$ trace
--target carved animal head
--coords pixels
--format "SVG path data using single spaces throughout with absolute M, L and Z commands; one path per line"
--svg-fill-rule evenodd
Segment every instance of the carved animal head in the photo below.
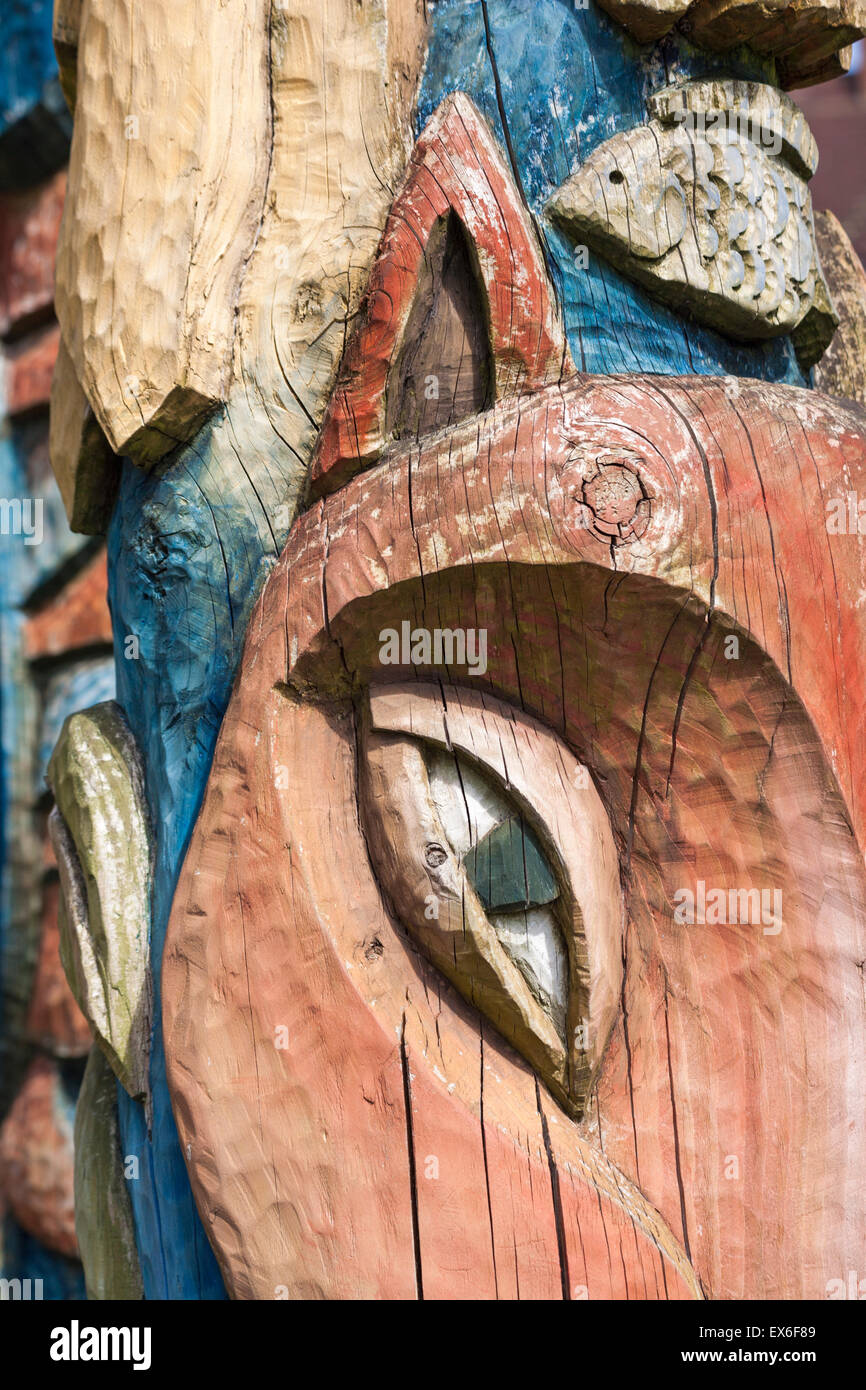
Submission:
M 163 967 L 164 1031 L 176 1118 L 197 1201 L 232 1294 L 244 1297 L 560 1297 L 821 1296 L 827 1277 L 857 1257 L 866 1133 L 850 1129 L 863 1085 L 864 864 L 862 550 L 835 546 L 822 521 L 826 491 L 866 470 L 866 421 L 861 411 L 788 388 L 708 379 L 584 378 L 574 375 L 529 221 L 490 134 L 465 98 L 452 98 L 422 138 L 396 202 L 317 445 L 310 506 L 298 519 L 249 625 L 245 654 L 174 903 Z M 447 382 L 452 406 L 427 415 L 426 378 Z M 460 364 L 469 357 L 475 388 L 459 398 Z M 815 1195 L 793 1209 L 790 1191 Z

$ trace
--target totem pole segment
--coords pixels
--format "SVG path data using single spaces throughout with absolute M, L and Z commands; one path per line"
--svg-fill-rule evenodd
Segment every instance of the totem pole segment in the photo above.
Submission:
M 631 159 L 663 88 L 688 111 L 694 84 L 751 83 L 775 111 L 789 110 L 767 87 L 823 73 L 856 29 L 856 9 L 784 7 L 785 23 L 758 24 L 744 3 L 752 48 L 729 50 L 724 24 L 704 26 L 713 55 L 686 36 L 696 5 L 657 47 L 638 49 L 603 15 L 554 0 L 443 0 L 428 17 L 419 5 L 348 3 L 236 1 L 219 12 L 248 80 L 241 116 L 266 112 L 257 230 L 246 240 L 250 196 L 228 175 L 221 217 L 242 230 L 219 266 L 180 212 L 191 296 L 213 272 L 235 287 L 233 304 L 168 303 L 164 363 L 146 325 L 117 317 L 101 346 L 64 333 L 72 429 L 55 463 L 76 516 L 98 515 L 100 469 L 125 430 L 135 463 L 124 462 L 108 540 L 120 700 L 142 753 L 156 839 L 151 932 L 155 1027 L 150 1057 L 153 1130 L 139 1101 L 118 1092 L 120 1141 L 144 1161 L 131 1193 L 146 1296 L 215 1296 L 223 1287 L 192 1205 L 186 1173 L 227 1288 L 237 1297 L 332 1296 L 821 1296 L 827 1276 L 861 1263 L 862 1130 L 848 1130 L 862 1090 L 862 712 L 858 617 L 862 562 L 856 542 L 823 526 L 826 501 L 858 487 L 864 451 L 861 412 L 807 393 L 808 375 L 791 313 L 762 341 L 736 341 L 708 307 L 700 323 L 600 247 L 551 203 L 606 141 L 621 138 Z M 220 55 L 184 63 L 185 20 L 143 43 L 136 181 L 192 102 L 200 169 L 216 156 L 207 127 Z M 134 197 L 117 209 L 94 301 L 127 304 L 158 262 L 133 231 Z M 91 152 L 60 273 L 84 314 L 102 155 Z M 77 50 L 77 106 L 90 53 L 122 113 L 129 56 L 110 44 L 101 0 L 84 0 Z M 806 199 L 777 232 L 795 232 L 806 319 L 821 289 Z M 529 774 L 540 749 L 586 783 L 545 799 Z M 144 411 L 125 420 L 111 377 L 124 369 L 148 388 Z M 785 127 L 782 152 L 805 184 L 809 144 Z M 501 761 L 480 758 L 488 732 L 508 724 L 516 745 Z M 734 247 L 757 290 L 756 215 Z M 569 353 L 582 372 L 680 374 L 681 380 L 570 378 Z M 744 194 L 726 162 L 727 180 L 703 169 L 710 198 Z M 437 740 L 457 702 L 467 722 L 464 743 Z M 162 1049 L 160 959 L 174 896 L 164 975 L 167 1059 Z M 214 325 L 214 362 L 197 359 L 204 320 Z M 819 38 L 819 66 L 782 30 Z M 174 61 L 181 80 L 167 88 L 149 73 Z M 633 1259 L 610 1261 L 623 1222 Z M 811 1207 L 786 1208 L 789 1191 L 814 1193 Z M 578 864 L 594 824 L 599 855 Z M 725 1155 L 744 1169 L 729 1183 Z
M 108 546 L 119 699 L 143 758 L 147 798 L 155 837 L 150 951 L 155 1026 L 161 1016 L 158 962 L 177 873 L 197 810 L 253 603 L 285 539 L 308 480 L 309 460 L 352 317 L 412 145 L 411 113 L 423 51 L 424 6 L 381 0 L 371 5 L 319 0 L 233 0 L 229 5 L 152 9 L 87 0 L 80 8 L 64 5 L 57 35 L 67 92 L 74 87 L 76 122 L 57 288 L 63 340 L 54 388 L 52 458 L 74 525 L 100 531 L 110 511 Z M 118 1089 L 122 1151 L 137 1159 L 139 1180 L 128 1182 L 147 1297 L 217 1297 L 224 1288 L 192 1201 L 165 1083 L 161 1030 L 156 1025 L 150 1051 L 151 1125 L 141 1103 Z M 178 132 L 187 158 L 178 166 Z M 131 455 L 119 466 L 114 449 Z
M 738 375 L 807 386 L 808 381 L 789 337 L 750 343 L 733 340 L 721 322 L 696 322 L 624 276 L 621 269 L 599 254 L 586 234 L 574 239 L 543 212 L 550 198 L 609 138 L 639 144 L 652 117 L 651 99 L 663 89 L 692 83 L 753 84 L 759 90 L 778 86 L 773 35 L 722 51 L 708 51 L 688 33 L 691 14 L 678 25 L 666 6 L 635 6 L 635 10 L 660 16 L 667 36 L 652 47 L 638 48 L 592 4 L 585 10 L 557 0 L 485 0 L 447 0 L 433 10 L 428 53 L 419 96 L 419 129 L 452 90 L 462 90 L 482 113 L 501 144 L 544 239 L 548 266 L 554 283 L 574 360 L 580 369 L 592 372 L 661 372 Z M 825 56 L 849 42 L 831 6 L 811 15 Z M 722 111 L 711 104 L 705 108 L 704 128 L 712 132 Z M 638 203 L 650 192 L 633 184 L 620 190 Z M 755 129 L 754 114 L 747 107 L 739 113 L 743 130 Z M 777 28 L 793 23 L 795 6 L 787 5 Z M 754 221 L 743 244 L 754 239 Z M 604 218 L 604 205 L 596 209 L 596 220 Z
M 781 387 L 646 381 L 578 380 L 484 415 L 396 454 L 299 519 L 253 619 L 238 686 L 222 729 L 204 808 L 178 888 L 163 973 L 170 1085 L 197 1195 L 231 1289 L 242 1296 L 395 1294 L 400 1248 L 420 1287 L 446 1295 L 448 1264 L 439 1245 L 453 1188 L 421 1179 L 426 1157 L 442 1158 L 442 1133 L 497 1147 L 504 1170 L 487 1174 L 491 1186 L 515 1165 L 504 1136 L 517 1148 L 546 1085 L 562 1106 L 544 1113 L 558 1192 L 593 1134 L 667 1224 L 710 1296 L 816 1297 L 858 1245 L 865 1135 L 849 1129 L 862 1079 L 863 1004 L 856 987 L 864 944 L 863 791 L 852 770 L 863 762 L 862 639 L 854 596 L 864 581 L 859 547 L 850 556 L 836 608 L 821 608 L 821 632 L 829 625 L 833 670 L 814 645 L 816 594 L 832 593 L 833 541 L 825 532 L 804 565 L 802 538 L 841 466 L 852 479 L 866 468 L 866 423 L 860 411 Z M 602 1070 L 595 1112 L 581 1125 L 574 1094 L 564 1103 L 538 1028 L 534 1047 L 504 1013 L 473 940 L 478 903 L 463 887 L 469 945 L 445 973 L 475 1006 L 469 1016 L 440 980 L 436 1022 L 408 1035 L 433 986 L 414 946 L 443 968 L 434 935 L 451 929 L 444 907 L 425 930 L 418 902 L 449 896 L 423 842 L 405 845 L 422 770 L 393 756 L 371 770 L 363 700 L 381 701 L 383 638 L 408 621 L 413 633 L 454 632 L 470 610 L 486 635 L 490 722 L 510 716 L 518 766 L 525 709 L 597 777 L 628 896 L 622 1012 Z M 700 916 L 678 916 L 690 883 L 761 905 L 756 916 Z M 413 689 L 398 685 L 388 698 L 421 754 L 432 779 L 429 724 L 413 717 Z M 409 1137 L 402 1212 L 393 1162 L 380 1190 L 372 1177 L 395 1124 Z M 748 1169 L 738 1190 L 725 1187 L 719 1148 L 730 1134 L 748 1145 Z M 439 719 L 485 719 L 486 699 L 443 687 Z M 498 793 L 541 821 L 539 804 L 522 803 L 506 745 Z M 819 1208 L 796 1219 L 783 1199 L 788 1186 L 824 1193 Z M 406 651 L 392 672 L 396 679 L 437 676 L 442 668 Z M 492 1219 L 492 1250 L 517 1239 L 506 1201 Z M 596 1250 L 585 1273 L 591 1296 L 606 1296 L 610 1272 Z M 559 1265 L 572 1277 L 580 1222 L 566 1220 Z M 805 1082 L 800 1035 L 807 1037 L 810 1074 L 820 1051 L 822 1081 Z M 477 1041 L 448 1049 L 460 1016 Z M 474 672 L 454 662 L 447 675 L 462 688 Z M 472 1099 L 459 1080 L 466 1067 L 482 1087 Z M 772 478 L 755 467 L 774 439 Z M 262 1192 L 249 1225 L 242 1192 Z M 483 767 L 481 737 L 470 743 L 474 774 Z M 466 745 L 458 736 L 447 747 L 453 769 Z M 364 1218 L 345 1209 L 364 1187 Z M 722 656 L 731 636 L 740 644 L 736 664 Z M 399 1060 L 409 1076 L 400 1115 Z M 611 923 L 619 892 L 607 881 Z M 436 843 L 460 852 L 446 828 Z M 592 873 L 605 864 L 602 836 Z

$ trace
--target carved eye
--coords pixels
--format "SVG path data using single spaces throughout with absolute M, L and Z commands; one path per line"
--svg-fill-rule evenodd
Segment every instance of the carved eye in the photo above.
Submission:
M 616 852 L 606 814 L 586 770 L 550 729 L 478 691 L 415 684 L 371 689 L 362 736 L 361 798 L 367 842 L 379 882 L 401 924 L 426 956 L 528 1061 L 571 1115 L 582 1111 L 619 1003 L 622 913 Z
M 527 818 L 504 789 L 463 757 L 428 746 L 425 761 L 430 791 L 452 849 L 472 885 L 502 947 L 522 975 L 531 994 L 554 1025 L 565 1049 L 569 984 L 568 957 L 562 925 L 558 919 L 562 898 L 557 873 Z

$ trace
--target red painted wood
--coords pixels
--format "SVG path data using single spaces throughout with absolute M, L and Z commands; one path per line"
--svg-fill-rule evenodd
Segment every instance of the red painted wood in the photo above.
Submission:
M 29 615 L 25 628 L 26 653 L 29 659 L 58 655 L 97 644 L 110 644 L 112 640 L 111 620 L 107 600 L 107 570 L 106 555 L 103 549 L 85 568 L 72 578 L 62 591 Z
M 389 379 L 419 281 L 424 252 L 436 222 L 452 211 L 458 216 L 472 243 L 489 311 L 490 348 L 494 364 L 497 399 L 533 390 L 559 378 L 568 367 L 568 352 L 555 313 L 538 241 L 499 149 L 484 120 L 463 93 L 449 95 L 429 121 L 415 146 L 402 189 L 393 203 L 356 328 L 348 344 L 337 384 L 324 420 L 311 471 L 313 494 L 333 492 L 353 473 L 376 459 L 384 446 L 384 411 Z
M 52 378 L 60 340 L 59 328 L 55 324 L 45 328 L 37 330 L 9 348 L 6 355 L 6 406 L 8 414 L 12 416 L 40 408 L 48 408 Z
M 505 1251 L 516 1242 L 530 1288 L 589 1286 L 589 1296 L 672 1297 L 688 1290 L 686 1254 L 710 1296 L 825 1297 L 826 1282 L 863 1263 L 865 1127 L 857 1120 L 864 1083 L 866 917 L 864 742 L 866 560 L 858 536 L 827 532 L 827 501 L 850 490 L 866 497 L 866 413 L 812 393 L 739 381 L 581 378 L 455 427 L 367 472 L 299 518 L 250 624 L 245 655 L 172 913 L 163 975 L 169 1076 L 194 1187 L 233 1290 L 249 1294 L 284 1261 L 297 1289 L 314 1268 L 319 1288 L 336 1296 L 374 1286 L 413 1296 L 407 1263 L 417 1254 L 431 1291 L 489 1289 L 514 1296 Z M 412 950 L 372 879 L 357 813 L 352 698 L 373 681 L 422 673 L 380 666 L 379 632 L 406 619 L 429 627 L 467 624 L 488 629 L 487 690 L 549 723 L 596 773 L 620 850 L 628 907 L 623 1013 L 611 1041 L 590 1118 L 578 1126 L 541 1093 L 550 1146 L 540 1145 L 535 1076 Z M 726 888 L 770 884 L 784 891 L 784 930 L 768 936 L 759 925 L 689 926 L 674 921 L 674 892 L 699 878 Z M 407 1174 L 408 1121 L 398 1076 L 401 1041 L 409 1067 L 415 1160 L 437 1151 L 449 1177 L 416 1189 L 414 1232 Z M 634 525 L 593 486 L 601 468 L 625 469 L 640 482 Z M 306 1244 L 285 1227 L 289 1211 L 303 1231 L 326 1169 L 329 1217 Z M 484 1032 L 484 1124 L 490 1185 L 479 1183 L 480 1040 Z M 297 1031 L 294 1051 L 279 1055 L 266 1040 L 288 1008 Z M 559 1179 L 564 1260 L 551 1241 L 551 1164 Z M 245 1212 L 242 1196 L 258 1172 L 272 1206 Z M 360 1172 L 368 1188 L 365 1237 L 352 1214 Z M 538 1212 L 510 1198 L 528 1183 L 539 1204 Z M 612 549 L 605 527 L 616 513 L 625 535 Z M 726 659 L 725 637 L 738 637 L 739 656 Z M 653 1237 L 654 1210 L 670 1231 Z
M 51 314 L 54 291 L 54 260 L 66 185 L 66 173 L 64 169 L 47 182 L 31 189 L 0 194 L 0 337 L 5 337 L 25 322 Z
M 249 686 L 259 710 L 255 725 L 238 711 L 221 734 L 215 797 L 206 804 L 176 902 L 163 971 L 166 1041 L 175 1111 L 196 1195 L 233 1295 L 268 1299 L 280 1285 L 292 1296 L 406 1298 L 517 1297 L 559 1297 L 563 1294 L 549 1165 L 541 1130 L 534 1074 L 489 1028 L 483 1028 L 485 1066 L 481 1085 L 481 1019 L 411 948 L 386 911 L 367 859 L 357 818 L 352 711 L 323 711 Z M 566 1212 L 580 1211 L 593 1296 L 605 1296 L 621 1277 L 609 1269 L 608 1244 L 638 1241 L 650 1263 L 661 1223 L 624 1179 L 619 1197 L 611 1168 L 559 1119 L 548 1119 L 564 1180 L 582 1191 Z M 667 1281 L 687 1293 L 682 1269 L 667 1258 Z M 286 1047 L 273 1046 L 278 1026 L 286 1027 Z M 482 1122 L 488 1154 L 489 1196 L 484 1168 Z M 425 1176 L 430 1157 L 436 1158 L 438 1177 Z

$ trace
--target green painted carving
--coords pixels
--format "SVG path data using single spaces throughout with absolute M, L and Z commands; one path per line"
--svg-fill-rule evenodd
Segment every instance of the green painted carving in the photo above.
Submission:
M 466 855 L 463 862 L 470 879 L 487 911 L 498 911 L 542 906 L 553 902 L 559 895 L 557 882 L 534 833 L 522 817 L 511 817 L 488 832 Z
M 71 988 L 116 1076 L 132 1097 L 143 1098 L 148 1094 L 148 1062 L 152 1012 L 148 941 L 151 891 L 152 851 L 141 762 L 137 747 L 119 706 L 111 700 L 68 717 L 49 764 L 48 779 L 57 803 L 48 823 L 58 862 L 62 891 L 60 921 L 62 958 Z
M 114 1074 L 102 1050 L 95 1046 L 90 1052 L 76 1111 L 74 1135 L 74 1182 L 76 1232 L 85 1273 L 87 1295 L 90 1300 L 139 1300 L 144 1296 L 135 1238 L 132 1209 L 123 1169 L 117 1118 L 117 1089 Z

